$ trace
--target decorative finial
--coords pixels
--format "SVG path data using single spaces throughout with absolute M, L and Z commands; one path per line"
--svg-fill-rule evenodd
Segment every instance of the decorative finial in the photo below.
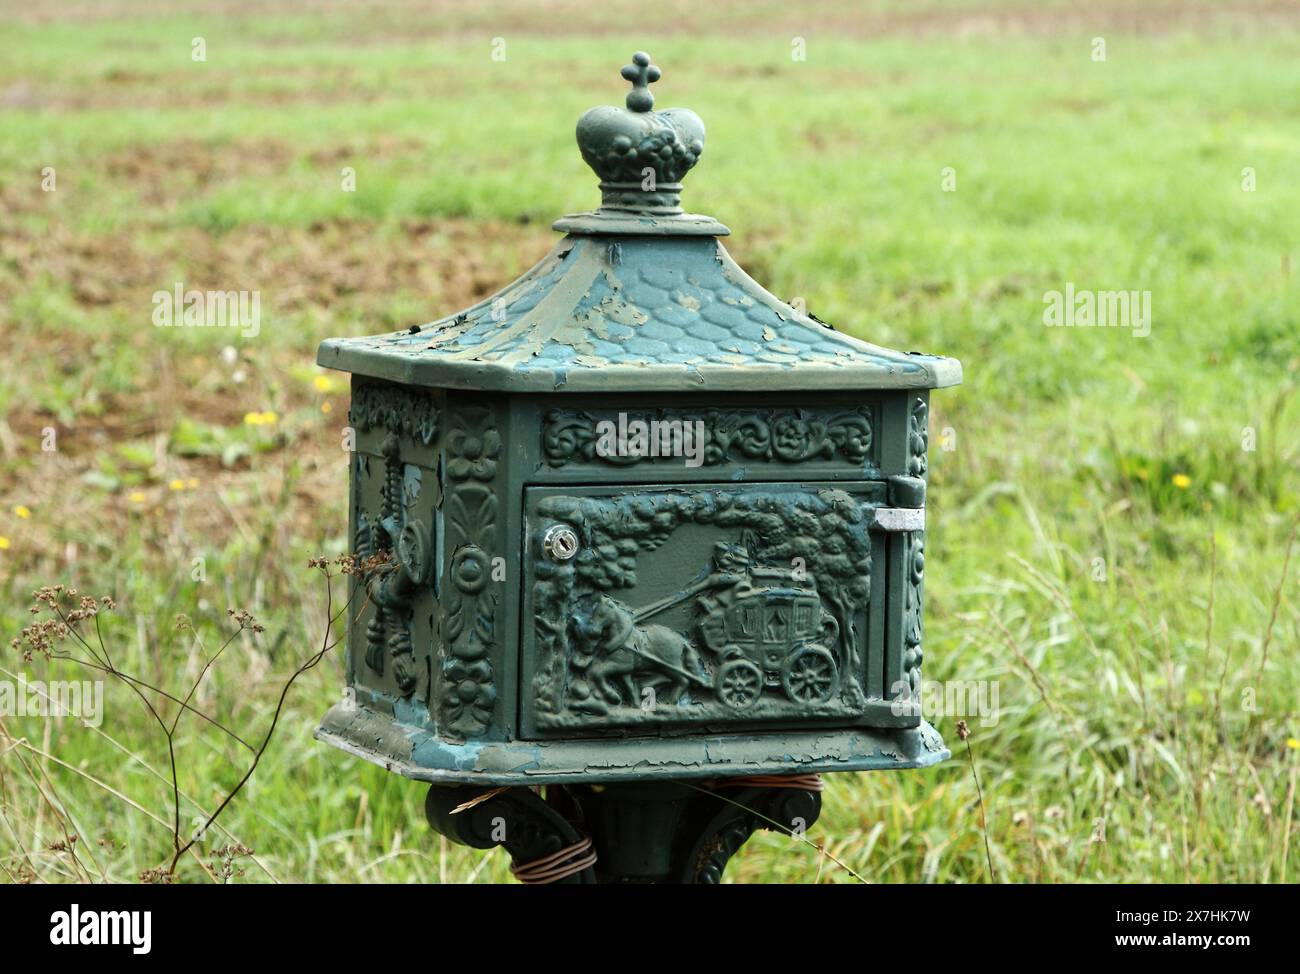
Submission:
M 637 51 L 632 58 L 632 64 L 625 65 L 621 70 L 621 76 L 633 84 L 633 88 L 626 97 L 626 105 L 629 110 L 636 112 L 649 112 L 654 106 L 654 97 L 647 85 L 657 81 L 661 78 L 661 70 L 652 63 L 648 53 Z
M 666 216 L 680 214 L 681 180 L 700 158 L 704 148 L 704 126 L 699 117 L 688 109 L 673 108 L 653 112 L 654 98 L 647 86 L 662 76 L 646 52 L 638 51 L 620 73 L 633 87 L 626 97 L 626 110 L 612 106 L 595 107 L 584 114 L 577 124 L 577 140 L 584 159 L 601 179 L 602 209 Z

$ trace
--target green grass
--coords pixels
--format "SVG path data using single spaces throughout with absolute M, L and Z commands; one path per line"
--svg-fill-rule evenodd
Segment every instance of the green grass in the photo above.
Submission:
M 93 18 L 27 22 L 19 8 L 0 24 L 0 324 L 8 365 L 0 396 L 0 623 L 7 639 L 27 623 L 28 593 L 58 580 L 119 601 L 109 642 L 125 662 L 180 686 L 202 658 L 172 619 L 184 611 L 214 648 L 231 606 L 253 610 L 268 632 L 234 645 L 202 689 L 204 706 L 255 737 L 269 718 L 278 686 L 320 640 L 325 603 L 305 559 L 345 548 L 344 385 L 318 390 L 311 354 L 321 337 L 389 329 L 450 312 L 515 275 L 545 251 L 553 217 L 594 205 L 597 189 L 572 143 L 572 123 L 585 108 L 621 98 L 617 68 L 639 47 L 664 67 L 660 104 L 689 104 L 708 124 L 708 152 L 686 183 L 685 204 L 731 225 L 730 251 L 781 297 L 803 296 L 817 315 L 874 342 L 960 357 L 967 381 L 933 397 L 926 679 L 999 681 L 997 725 L 970 718 L 996 878 L 1011 881 L 1294 881 L 1294 790 L 1300 754 L 1300 553 L 1282 584 L 1288 534 L 1300 509 L 1300 266 L 1300 118 L 1299 22 L 1260 6 L 1160 5 L 1145 20 L 1061 4 L 979 20 L 968 4 L 878 5 L 802 15 L 779 4 L 709 9 L 690 32 L 629 31 L 630 11 L 612 10 L 602 24 L 503 4 L 450 13 L 392 7 L 363 18 L 282 9 L 208 17 L 150 15 L 123 1 Z M 441 844 L 422 821 L 422 789 L 311 741 L 310 731 L 343 682 L 334 656 L 298 683 L 264 763 L 220 823 L 258 855 L 243 881 L 505 881 L 506 858 Z M 67 821 L 91 876 L 130 881 L 168 856 L 166 749 L 129 693 L 110 686 L 100 733 L 68 723 L 0 717 L 0 877 L 76 878 L 70 855 L 50 849 Z M 988 876 L 976 787 L 951 715 L 934 718 L 958 757 L 929 772 L 834 776 L 814 839 L 868 881 L 984 881 Z M 180 279 L 193 286 L 263 290 L 263 334 L 245 341 L 220 330 L 154 330 L 149 294 Z M 1074 286 L 1152 291 L 1153 330 L 1044 328 L 1043 293 Z M 809 846 L 766 834 L 753 840 L 727 873 L 735 881 L 853 881 Z M 177 735 L 187 822 L 238 779 L 235 751 L 189 722 Z M 47 667 L 7 653 L 4 669 L 40 679 Z M 192 36 L 206 38 L 208 62 L 189 61 Z M 807 37 L 808 61 L 790 60 L 791 37 Z M 342 166 L 357 169 L 357 192 L 339 191 Z M 57 168 L 57 192 L 39 192 L 44 166 Z M 269 409 L 277 422 L 252 428 L 243 415 Z M 507 38 L 507 60 L 489 59 L 491 37 Z M 1104 64 L 1088 57 L 1096 35 L 1108 40 Z M 44 428 L 56 429 L 58 450 L 41 452 Z M 944 167 L 956 169 L 956 192 L 941 190 Z M 231 837 L 201 845 L 206 860 Z

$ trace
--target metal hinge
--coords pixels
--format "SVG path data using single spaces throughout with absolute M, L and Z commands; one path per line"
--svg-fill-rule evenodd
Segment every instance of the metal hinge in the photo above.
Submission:
M 902 532 L 923 531 L 925 527 L 925 508 L 900 508 L 878 507 L 872 509 L 870 527 L 891 532 Z

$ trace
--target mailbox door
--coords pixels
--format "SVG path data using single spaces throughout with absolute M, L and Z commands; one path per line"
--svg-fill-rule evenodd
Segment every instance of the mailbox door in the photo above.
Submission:
M 526 491 L 520 718 L 523 737 L 693 733 L 824 724 L 898 726 L 917 722 L 910 708 L 890 706 L 890 682 L 900 673 L 886 628 L 903 629 L 898 611 L 890 612 L 888 565 L 900 539 L 881 527 L 875 513 L 887 506 L 884 482 L 852 482 L 530 487 Z

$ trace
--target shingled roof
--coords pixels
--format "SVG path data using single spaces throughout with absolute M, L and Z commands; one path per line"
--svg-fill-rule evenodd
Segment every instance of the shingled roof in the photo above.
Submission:
M 509 391 L 596 391 L 935 388 L 960 382 L 960 365 L 954 359 L 893 351 L 847 336 L 776 298 L 746 274 L 714 236 L 574 235 L 567 235 L 542 261 L 500 292 L 465 310 L 414 329 L 372 337 L 325 340 L 317 360 L 323 366 L 424 386 Z

